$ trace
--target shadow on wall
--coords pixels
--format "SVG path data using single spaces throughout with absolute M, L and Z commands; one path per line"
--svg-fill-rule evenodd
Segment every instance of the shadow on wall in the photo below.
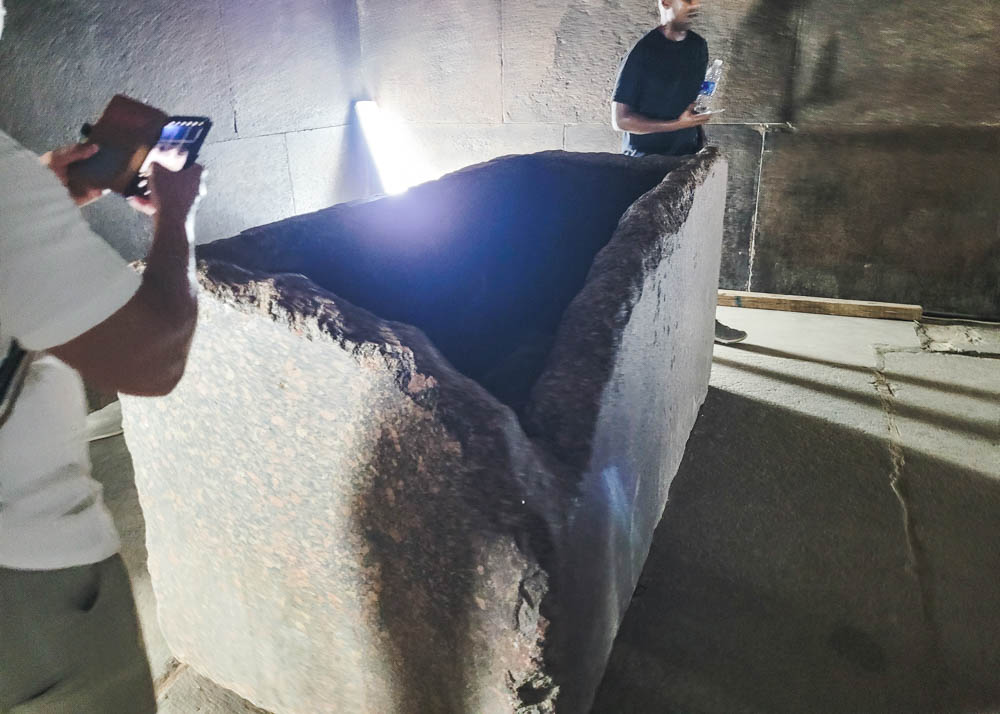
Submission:
M 796 122 L 802 109 L 832 104 L 843 97 L 845 89 L 837 80 L 842 42 L 835 29 L 817 46 L 807 46 L 808 37 L 803 31 L 803 24 L 815 0 L 765 0 L 756 3 L 742 19 L 733 32 L 726 86 L 740 89 L 738 96 L 751 105 L 745 120 L 767 122 Z
M 712 387 L 688 444 L 642 576 L 619 634 L 593 712 L 597 714 L 658 714 L 663 711 L 827 711 L 992 711 L 1000 702 L 1000 627 L 994 614 L 1000 607 L 1000 537 L 995 526 L 1000 507 L 1000 485 L 992 478 L 918 452 L 906 451 L 901 479 L 920 552 L 917 579 L 910 568 L 901 505 L 889 486 L 892 463 L 887 441 Z
M 372 158 L 372 154 L 354 110 L 357 99 L 351 101 L 350 107 L 346 120 L 346 126 L 339 155 L 347 159 L 341 162 L 331 161 L 328 169 L 332 174 L 327 183 L 329 187 L 323 205 L 317 208 L 325 208 L 343 202 L 345 195 L 367 198 L 380 193 L 382 190 L 377 169 Z
M 804 97 L 804 103 L 811 105 L 820 105 L 833 103 L 838 97 L 838 88 L 836 84 L 837 65 L 840 49 L 840 38 L 835 34 L 826 39 L 816 59 L 813 80 Z
M 775 88 L 777 95 L 770 99 L 777 104 L 778 120 L 784 122 L 794 121 L 796 112 L 795 97 L 796 68 L 798 63 L 798 34 L 804 11 L 813 0 L 761 0 L 745 15 L 734 33 L 731 60 L 731 76 L 726 80 L 728 84 L 743 87 L 754 87 L 760 85 L 760 76 L 780 78 L 780 86 Z

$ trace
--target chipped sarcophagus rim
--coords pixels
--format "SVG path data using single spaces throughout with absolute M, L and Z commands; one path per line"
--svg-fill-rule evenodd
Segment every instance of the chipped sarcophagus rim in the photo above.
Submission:
M 691 291 L 694 351 L 689 403 L 703 400 L 711 349 L 710 318 L 717 283 L 726 162 L 712 149 L 680 162 L 626 211 L 609 243 L 596 255 L 583 288 L 568 307 L 522 419 L 475 381 L 456 371 L 419 328 L 381 318 L 296 274 L 273 274 L 213 259 L 199 264 L 202 313 L 187 373 L 175 393 L 161 400 L 123 399 L 125 427 L 147 524 L 150 564 L 165 635 L 175 655 L 209 677 L 276 713 L 333 707 L 340 711 L 574 711 L 589 704 L 621 615 L 619 591 L 634 587 L 637 571 L 594 586 L 615 589 L 614 606 L 594 618 L 594 604 L 609 599 L 606 592 L 579 592 L 571 569 L 606 569 L 608 554 L 595 554 L 589 564 L 577 531 L 589 512 L 606 528 L 616 527 L 600 511 L 611 506 L 592 491 L 592 451 L 612 394 L 627 330 L 651 285 L 669 278 L 680 237 L 697 203 L 710 239 L 688 246 L 698 288 Z M 641 564 L 663 503 L 640 504 L 644 534 L 621 557 Z M 580 161 L 626 163 L 624 157 L 587 155 Z M 363 420 L 357 411 L 360 391 L 373 403 Z M 578 651 L 581 642 L 595 642 L 596 651 Z M 198 473 L 195 461 L 201 458 L 208 472 Z M 668 484 L 673 472 L 654 475 Z M 600 629 L 594 637 L 571 634 Z

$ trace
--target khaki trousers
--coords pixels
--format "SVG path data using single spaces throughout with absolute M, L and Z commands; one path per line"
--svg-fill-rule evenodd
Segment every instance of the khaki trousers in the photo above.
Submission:
M 92 565 L 48 571 L 27 571 L 0 568 L 0 713 L 20 714 L 147 714 L 157 709 L 128 576 L 120 555 Z

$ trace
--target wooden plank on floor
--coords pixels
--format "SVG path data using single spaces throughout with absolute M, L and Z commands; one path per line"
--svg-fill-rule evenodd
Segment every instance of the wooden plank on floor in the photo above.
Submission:
M 918 305 L 849 300 L 726 290 L 718 290 L 718 305 L 725 306 L 791 311 L 798 312 L 882 319 L 917 320 L 922 316 L 922 307 Z

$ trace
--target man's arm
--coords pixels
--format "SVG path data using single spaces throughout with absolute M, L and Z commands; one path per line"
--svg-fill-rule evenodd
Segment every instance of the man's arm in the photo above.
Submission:
M 197 304 L 193 281 L 193 257 L 189 239 L 188 222 L 200 193 L 201 167 L 197 165 L 176 174 L 154 164 L 150 183 L 152 204 L 156 210 L 153 243 L 148 254 L 140 288 L 124 306 L 105 320 L 78 337 L 49 351 L 74 368 L 89 382 L 100 388 L 144 396 L 156 396 L 170 393 L 183 374 L 196 322 Z
M 612 126 L 617 131 L 627 131 L 636 135 L 671 132 L 696 127 L 707 123 L 711 118 L 711 114 L 698 114 L 693 111 L 693 102 L 676 120 L 665 120 L 655 119 L 635 111 L 630 105 L 616 101 L 612 101 Z

